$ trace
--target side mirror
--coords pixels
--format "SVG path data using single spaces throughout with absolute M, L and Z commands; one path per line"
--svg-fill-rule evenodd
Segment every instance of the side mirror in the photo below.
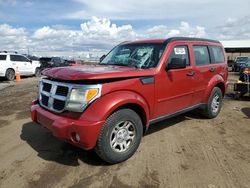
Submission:
M 107 56 L 105 54 L 101 56 L 99 60 L 101 63 L 102 61 L 102 60 Z
M 186 59 L 182 58 L 172 58 L 170 63 L 167 64 L 166 69 L 166 70 L 175 69 L 182 69 L 186 68 Z

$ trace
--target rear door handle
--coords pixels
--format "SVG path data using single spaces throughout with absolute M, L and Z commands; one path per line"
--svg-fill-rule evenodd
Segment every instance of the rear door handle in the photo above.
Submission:
M 189 72 L 185 75 L 190 76 L 194 76 L 195 74 L 195 72 L 193 71 Z
M 210 68 L 209 72 L 210 71 L 211 72 L 215 72 L 216 69 L 214 67 Z

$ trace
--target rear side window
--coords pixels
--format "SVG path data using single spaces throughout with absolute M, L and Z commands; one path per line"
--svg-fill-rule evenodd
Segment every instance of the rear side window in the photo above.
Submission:
M 4 55 L 0 55 L 0 60 L 6 60 L 6 57 L 8 56 Z
M 28 62 L 29 60 L 23 56 L 19 55 L 10 55 L 10 59 L 11 61 L 15 61 Z
M 197 66 L 207 65 L 210 64 L 210 60 L 208 48 L 207 46 L 193 46 L 194 53 L 195 57 L 195 61 Z
M 188 47 L 186 46 L 175 46 L 172 51 L 168 59 L 167 64 L 171 62 L 172 58 L 177 58 L 186 59 L 186 65 L 189 66 L 190 64 L 189 58 Z
M 211 58 L 211 62 L 216 64 L 217 63 L 223 63 L 224 61 L 225 60 L 223 51 L 221 47 L 217 46 L 211 46 L 209 47 Z

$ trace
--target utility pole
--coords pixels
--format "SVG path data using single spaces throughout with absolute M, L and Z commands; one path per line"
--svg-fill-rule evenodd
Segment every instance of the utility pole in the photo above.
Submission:
M 73 36 L 72 49 L 72 58 L 74 61 L 74 34 Z

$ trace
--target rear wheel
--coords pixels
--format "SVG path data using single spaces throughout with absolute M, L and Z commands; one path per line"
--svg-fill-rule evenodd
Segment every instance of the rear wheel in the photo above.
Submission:
M 143 134 L 143 126 L 140 118 L 137 113 L 132 110 L 128 109 L 122 109 L 113 113 L 106 121 L 102 129 L 95 149 L 97 154 L 105 161 L 112 164 L 121 162 L 126 160 L 132 156 L 135 152 L 140 144 L 141 138 Z
M 6 79 L 10 81 L 13 81 L 15 78 L 15 71 L 12 69 L 7 69 L 5 76 Z
M 220 88 L 216 87 L 212 89 L 212 91 L 209 98 L 208 104 L 206 104 L 203 114 L 207 117 L 213 119 L 211 118 L 215 118 L 219 113 L 221 109 L 222 103 L 222 92 Z

